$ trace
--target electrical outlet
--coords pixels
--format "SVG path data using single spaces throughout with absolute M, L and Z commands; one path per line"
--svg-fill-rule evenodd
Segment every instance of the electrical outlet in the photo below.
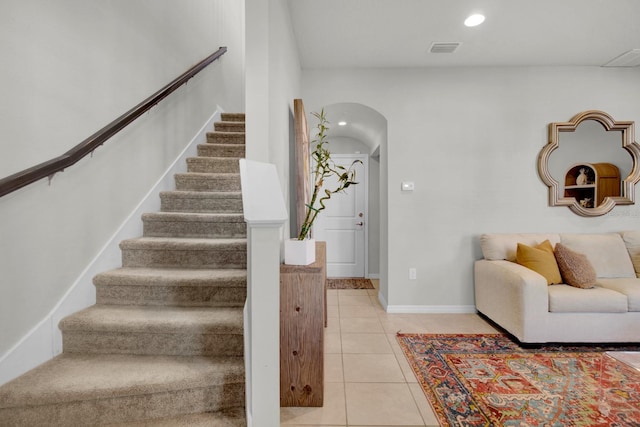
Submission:
M 417 278 L 417 272 L 416 268 L 409 268 L 409 279 L 412 280 L 416 280 Z

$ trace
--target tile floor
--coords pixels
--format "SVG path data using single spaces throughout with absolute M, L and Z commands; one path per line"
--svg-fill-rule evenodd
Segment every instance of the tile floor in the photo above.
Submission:
M 325 383 L 324 406 L 320 408 L 281 408 L 281 426 L 331 426 L 336 427 L 359 426 L 439 426 L 426 398 L 396 340 L 395 335 L 398 331 L 409 333 L 492 333 L 496 331 L 491 325 L 475 314 L 387 314 L 378 302 L 377 290 L 328 290 L 328 325 L 325 331 Z

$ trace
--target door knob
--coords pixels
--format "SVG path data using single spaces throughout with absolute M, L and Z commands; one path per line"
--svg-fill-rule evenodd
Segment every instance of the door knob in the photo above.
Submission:
M 362 226 L 365 224 L 362 222 L 360 222 L 355 224 L 358 226 Z

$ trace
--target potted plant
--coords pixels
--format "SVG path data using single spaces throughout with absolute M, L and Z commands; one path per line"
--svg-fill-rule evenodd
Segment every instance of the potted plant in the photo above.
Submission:
M 328 121 L 323 110 L 319 113 L 312 113 L 319 121 L 317 127 L 317 138 L 311 142 L 316 145 L 311 155 L 313 164 L 312 179 L 313 190 L 311 200 L 306 206 L 306 215 L 297 238 L 285 240 L 285 264 L 298 265 L 307 265 L 315 262 L 315 241 L 310 235 L 313 224 L 320 212 L 326 208 L 326 203 L 333 194 L 343 191 L 352 185 L 358 184 L 355 180 L 356 174 L 354 166 L 362 161 L 356 160 L 348 168 L 335 164 L 331 158 L 331 153 L 326 147 L 327 142 Z M 326 179 L 333 176 L 337 179 L 336 187 L 332 189 L 326 188 L 324 184 Z

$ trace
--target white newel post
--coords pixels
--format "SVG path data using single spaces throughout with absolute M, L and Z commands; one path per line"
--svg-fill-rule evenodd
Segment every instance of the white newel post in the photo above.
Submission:
M 244 313 L 247 426 L 252 427 L 271 427 L 280 425 L 279 360 L 279 279 L 281 259 L 280 254 L 282 227 L 288 217 L 276 170 L 274 165 L 242 159 L 240 165 L 244 217 L 247 224 L 247 268 L 248 272 L 247 297 Z

